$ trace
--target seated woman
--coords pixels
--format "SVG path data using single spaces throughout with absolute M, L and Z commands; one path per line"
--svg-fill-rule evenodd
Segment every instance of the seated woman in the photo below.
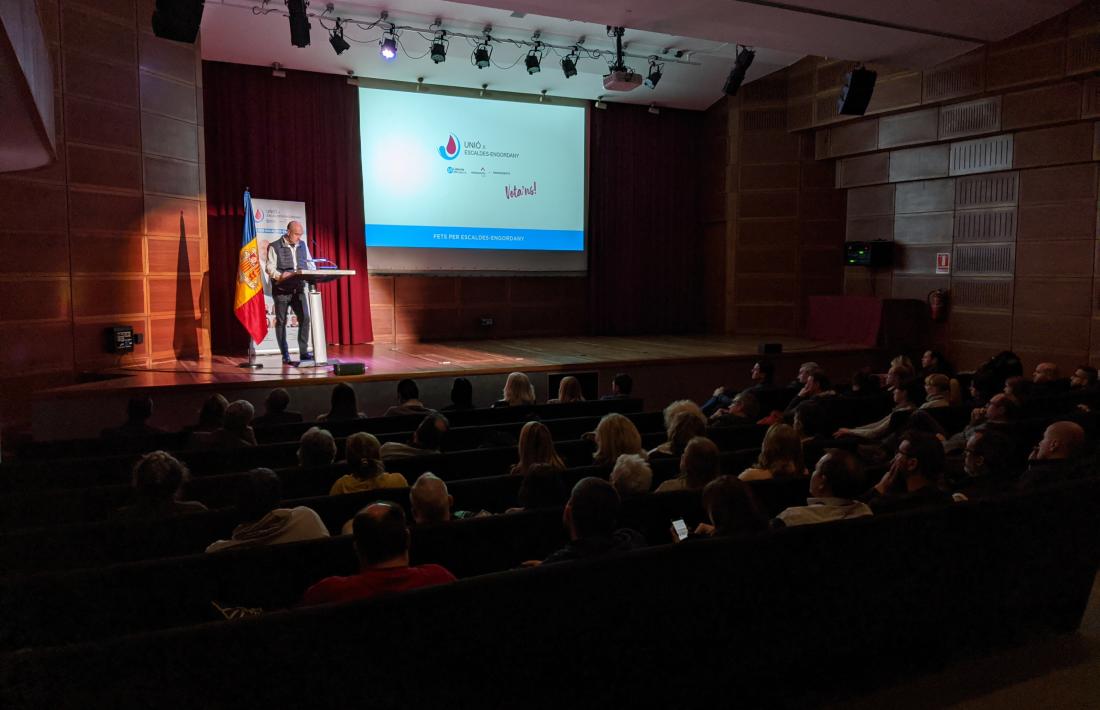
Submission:
M 565 469 L 565 465 L 556 452 L 551 432 L 545 424 L 537 421 L 532 421 L 525 424 L 521 430 L 518 445 L 518 463 L 511 467 L 510 474 L 515 475 L 527 475 L 531 467 L 538 464 L 547 464 L 559 471 Z
M 767 517 L 748 484 L 731 475 L 722 475 L 707 484 L 703 490 L 702 501 L 703 511 L 708 522 L 700 523 L 694 531 L 695 536 L 720 537 L 757 532 L 767 529 Z M 680 540 L 677 535 L 673 541 Z
M 561 469 L 545 463 L 536 463 L 530 467 L 520 487 L 517 497 L 520 506 L 508 509 L 505 513 L 510 513 L 541 508 L 563 507 L 569 498 L 569 491 L 562 480 L 561 475 Z
M 655 492 L 660 493 L 685 490 L 700 490 L 720 474 L 720 453 L 715 443 L 704 437 L 695 437 L 688 444 L 680 460 L 680 474 L 675 478 L 667 480 L 660 484 Z
M 651 458 L 665 458 L 680 457 L 690 440 L 698 436 L 706 436 L 706 422 L 701 412 L 681 411 L 674 415 L 667 428 L 667 441 L 651 450 L 647 455 Z
M 468 378 L 459 377 L 454 379 L 450 395 L 451 404 L 443 407 L 441 411 L 449 412 L 454 411 L 466 411 L 476 409 L 473 400 L 473 389 L 472 384 Z
M 806 475 L 804 464 L 801 438 L 790 425 L 776 424 L 771 426 L 765 435 L 757 462 L 754 466 L 744 470 L 738 477 L 743 481 L 766 480 L 776 478 L 802 476 Z
M 535 390 L 527 375 L 521 372 L 512 372 L 507 379 L 502 394 L 502 399 L 492 404 L 493 408 L 512 406 L 527 406 L 536 404 Z
M 930 409 L 951 406 L 951 379 L 946 375 L 938 373 L 928 375 L 924 379 L 924 386 L 926 395 L 925 402 L 918 408 L 923 409 Z
M 141 457 L 134 466 L 132 473 L 133 504 L 119 509 L 110 516 L 114 520 L 158 520 L 208 510 L 201 502 L 179 500 L 181 489 L 190 476 L 186 466 L 165 451 L 154 451 Z
M 319 416 L 317 421 L 335 421 L 365 418 L 365 414 L 358 411 L 356 394 L 352 386 L 346 383 L 339 383 L 332 389 L 329 412 Z
M 835 439 L 844 436 L 853 436 L 871 440 L 881 440 L 891 433 L 890 425 L 895 414 L 901 412 L 911 412 L 917 409 L 922 393 L 922 389 L 918 380 L 909 380 L 892 388 L 894 406 L 891 412 L 878 421 L 854 428 L 840 428 L 834 434 Z
M 637 454 L 645 458 L 646 454 L 642 448 L 642 441 L 640 433 L 631 420 L 621 414 L 613 413 L 604 416 L 600 421 L 595 432 L 595 442 L 598 450 L 593 454 L 594 465 L 612 467 L 621 454 Z
M 335 481 L 330 490 L 330 495 L 337 495 L 360 492 L 383 488 L 408 488 L 408 482 L 402 474 L 385 472 L 381 454 L 381 444 L 374 435 L 364 432 L 359 432 L 349 436 L 346 441 L 346 459 L 351 472 Z
M 560 381 L 558 397 L 548 400 L 548 404 L 561 404 L 585 401 L 579 380 L 575 377 L 571 376 L 566 376 Z

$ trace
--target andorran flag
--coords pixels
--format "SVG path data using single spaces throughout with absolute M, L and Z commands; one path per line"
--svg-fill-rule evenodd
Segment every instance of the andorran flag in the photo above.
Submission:
M 238 319 L 249 333 L 254 343 L 261 343 L 266 336 L 268 328 L 254 213 L 250 194 L 247 189 L 244 193 L 244 208 L 245 216 L 242 243 L 239 253 L 238 271 L 234 303 L 235 313 Z

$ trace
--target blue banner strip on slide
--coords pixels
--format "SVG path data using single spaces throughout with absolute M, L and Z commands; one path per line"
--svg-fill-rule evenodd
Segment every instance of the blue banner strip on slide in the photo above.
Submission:
M 367 247 L 443 248 L 469 249 L 564 251 L 584 251 L 584 236 L 582 231 L 565 230 L 514 229 L 471 227 L 397 225 L 366 224 L 365 229 Z

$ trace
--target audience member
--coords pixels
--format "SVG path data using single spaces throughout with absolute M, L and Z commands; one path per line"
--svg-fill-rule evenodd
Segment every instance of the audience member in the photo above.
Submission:
M 428 414 L 433 411 L 424 405 L 419 398 L 419 388 L 414 380 L 406 378 L 398 381 L 397 390 L 399 404 L 389 407 L 383 416 L 400 416 Z
M 263 414 L 253 419 L 253 426 L 267 426 L 302 422 L 303 418 L 301 412 L 288 411 L 290 400 L 289 392 L 283 388 L 276 388 L 269 393 L 265 401 Z
M 148 421 L 153 413 L 153 400 L 147 395 L 136 395 L 128 399 L 126 413 L 126 421 L 118 426 L 103 429 L 100 436 L 105 439 L 124 439 L 146 437 L 163 433 L 163 430 L 149 425 Z
M 579 402 L 585 401 L 579 380 L 573 376 L 567 376 L 562 378 L 559 384 L 559 388 L 558 397 L 548 400 L 548 404 L 561 404 Z
M 950 378 L 954 377 L 955 373 L 953 368 L 943 354 L 938 351 L 932 350 L 928 350 L 923 353 L 920 363 L 921 367 L 919 374 L 924 377 L 934 374 L 942 374 Z
M 691 413 L 697 416 L 705 423 L 706 418 L 700 407 L 694 401 L 686 399 L 680 399 L 672 402 L 665 407 L 662 413 L 664 427 L 667 432 L 671 425 L 674 418 L 678 413 L 685 412 Z
M 1022 489 L 1032 489 L 1077 478 L 1081 474 L 1079 458 L 1084 448 L 1085 440 L 1085 431 L 1079 424 L 1069 421 L 1057 421 L 1047 427 L 1041 440 L 1034 448 L 1029 457 L 1027 468 L 1020 479 Z
M 750 373 L 752 385 L 743 391 L 754 395 L 764 391 L 774 390 L 774 366 L 770 362 L 761 360 L 754 363 Z M 729 408 L 735 400 L 734 395 L 735 391 L 723 386 L 716 388 L 711 397 L 702 405 L 701 409 L 706 416 L 711 417 L 720 410 Z M 806 365 L 812 365 L 816 366 L 813 362 Z
M 975 373 L 971 380 L 969 388 L 970 399 L 966 404 L 973 408 L 983 408 L 988 404 L 992 397 L 999 393 L 1003 392 L 1004 380 L 997 380 L 995 376 L 989 373 Z
M 807 375 L 806 382 L 796 395 L 789 403 L 783 415 L 791 417 L 799 405 L 807 401 L 836 395 L 830 380 L 823 370 L 819 369 Z
M 858 460 L 851 453 L 838 449 L 829 449 L 818 461 L 810 480 L 810 495 L 805 506 L 789 507 L 778 514 L 773 525 L 782 527 L 819 523 L 863 517 L 872 515 L 871 507 L 855 499 L 863 494 L 868 488 L 866 476 Z
M 346 383 L 339 383 L 332 389 L 330 404 L 330 411 L 318 417 L 318 421 L 339 421 L 365 418 L 367 416 L 358 410 L 356 393 L 353 387 Z
M 805 475 L 805 471 L 801 438 L 790 425 L 783 424 L 773 424 L 765 434 L 758 459 L 754 466 L 744 470 L 738 477 L 743 481 L 766 480 L 774 478 L 796 477 Z
M 329 465 L 334 462 L 337 449 L 334 438 L 329 431 L 314 426 L 301 435 L 299 442 L 299 447 L 297 451 L 298 464 L 303 468 L 309 468 Z
M 610 475 L 609 480 L 619 495 L 621 499 L 625 499 L 648 493 L 652 486 L 653 474 L 649 463 L 643 458 L 636 454 L 623 454 L 618 457 Z
M 625 528 L 617 529 L 620 501 L 619 495 L 608 481 L 592 477 L 582 479 L 575 485 L 563 513 L 563 523 L 569 535 L 570 541 L 565 547 L 547 557 L 542 563 L 547 564 L 601 557 L 617 552 L 626 551 L 643 547 L 646 542 L 638 532 Z
M 602 417 L 595 431 L 595 441 L 597 449 L 593 456 L 594 465 L 611 467 L 621 454 L 640 454 L 645 458 L 646 454 L 642 448 L 642 441 L 640 433 L 632 421 L 622 414 L 612 413 Z
M 442 408 L 442 411 L 467 411 L 475 409 L 473 401 L 473 387 L 471 382 L 468 378 L 459 377 L 454 380 L 450 394 L 450 404 Z
M 382 444 L 380 451 L 383 458 L 404 458 L 440 452 L 444 436 L 449 429 L 449 422 L 442 414 L 434 413 L 425 416 L 413 433 L 410 443 L 391 441 Z
M 527 375 L 521 372 L 514 372 L 508 375 L 502 394 L 502 399 L 492 404 L 493 408 L 512 406 L 527 406 L 536 404 L 536 397 L 534 388 Z
M 1013 478 L 1012 464 L 1013 442 L 1006 434 L 995 430 L 976 431 L 967 441 L 964 456 L 964 476 L 954 481 L 954 500 L 959 501 L 986 498 L 1004 491 Z
M 519 507 L 511 508 L 505 512 L 516 512 L 533 509 L 559 507 L 565 504 L 569 496 L 569 492 L 562 480 L 561 469 L 545 463 L 536 463 L 531 466 L 524 478 L 517 495 Z
M 834 437 L 852 436 L 875 441 L 884 439 L 892 430 L 891 425 L 897 422 L 895 416 L 902 412 L 911 412 L 916 410 L 920 395 L 920 387 L 918 381 L 910 380 L 893 386 L 891 390 L 894 406 L 891 411 L 879 420 L 862 426 L 850 428 L 841 428 L 834 432 Z
M 1081 365 L 1076 368 L 1070 379 L 1071 388 L 1076 389 L 1092 389 L 1097 386 L 1098 378 L 1098 373 L 1097 368 L 1087 365 Z
M 808 382 L 815 373 L 822 371 L 821 366 L 815 362 L 809 361 L 801 364 L 798 371 L 796 378 L 788 387 L 788 389 L 802 389 Z
M 851 381 L 851 392 L 853 396 L 866 397 L 872 397 L 881 394 L 882 388 L 880 379 L 866 369 L 862 369 L 853 373 Z
M 818 460 L 824 454 L 827 447 L 833 444 L 833 440 L 830 434 L 829 420 L 825 409 L 819 402 L 810 401 L 802 404 L 796 409 L 794 413 L 792 426 L 802 442 L 803 456 L 804 461 L 811 461 Z
M 1034 384 L 1032 380 L 1027 379 L 1021 376 L 1014 376 L 1006 380 L 1002 391 L 1009 399 L 1017 404 L 1021 408 L 1025 407 L 1036 394 L 1042 394 L 1039 386 Z
M 142 456 L 133 467 L 132 474 L 133 503 L 114 512 L 111 517 L 117 520 L 158 520 L 208 510 L 201 502 L 179 500 L 181 489 L 190 476 L 186 466 L 165 451 L 156 451 Z
M 914 364 L 908 356 L 904 355 L 899 355 L 890 360 L 890 367 L 901 367 L 916 375 L 916 369 Z
M 415 566 L 409 565 L 409 548 L 410 536 L 404 512 L 399 505 L 388 502 L 378 502 L 367 506 L 356 515 L 353 522 L 354 544 L 362 570 L 356 575 L 348 577 L 329 577 L 313 585 L 304 593 L 303 606 L 359 600 L 387 593 L 400 592 L 422 587 L 452 582 L 456 579 L 449 571 L 438 565 L 430 564 Z
M 947 375 L 935 373 L 926 376 L 924 379 L 925 399 L 924 403 L 920 405 L 919 409 L 928 409 L 946 407 L 951 406 L 950 398 L 951 390 L 951 382 Z
M 227 449 L 257 446 L 254 430 L 251 426 L 255 409 L 252 404 L 246 400 L 241 399 L 230 403 L 226 409 L 223 419 L 223 426 L 206 436 L 204 443 L 208 448 Z
M 694 532 L 694 536 L 721 537 L 758 532 L 767 528 L 767 519 L 750 486 L 731 475 L 720 475 L 704 487 L 702 495 L 702 506 L 707 522 L 699 523 Z M 679 536 L 673 536 L 674 541 L 679 541 Z
M 963 431 L 952 436 L 944 442 L 944 451 L 950 453 L 962 449 L 971 436 L 978 431 L 994 429 L 1007 434 L 1011 434 L 1011 423 L 1019 418 L 1020 408 L 1017 402 L 1004 393 L 992 395 L 986 406 L 972 409 L 970 421 Z
M 381 457 L 381 445 L 374 435 L 364 432 L 358 432 L 348 436 L 345 445 L 346 459 L 350 472 L 334 482 L 330 490 L 330 495 L 338 495 L 385 488 L 408 488 L 408 482 L 402 474 L 386 472 Z
M 690 440 L 699 436 L 706 436 L 706 421 L 700 414 L 694 411 L 686 410 L 676 413 L 673 417 L 666 431 L 667 441 L 648 452 L 648 458 L 679 458 Z
M 880 481 L 862 499 L 868 503 L 876 515 L 921 507 L 949 504 L 954 499 L 939 488 L 944 468 L 944 453 L 942 445 L 934 436 L 923 432 L 907 432 L 902 437 L 890 468 Z
M 710 420 L 711 425 L 721 427 L 739 427 L 754 426 L 760 415 L 760 407 L 756 396 L 747 390 L 735 396 L 728 407 L 716 411 Z
M 474 513 L 469 511 L 453 510 L 454 502 L 453 497 L 449 493 L 445 482 L 430 472 L 420 474 L 410 490 L 410 506 L 414 521 L 418 526 L 489 515 L 484 511 Z
M 518 462 L 510 468 L 510 473 L 514 475 L 526 475 L 532 466 L 538 464 L 547 464 L 558 471 L 566 469 L 564 463 L 555 450 L 552 434 L 546 425 L 537 421 L 530 421 L 525 424 L 521 430 L 518 445 Z
M 600 398 L 603 400 L 609 400 L 626 399 L 631 396 L 633 387 L 633 381 L 631 375 L 624 373 L 618 373 L 612 378 L 611 389 L 611 393 Z
M 282 499 L 281 480 L 271 469 L 257 468 L 250 471 L 241 483 L 238 491 L 236 507 L 244 522 L 235 527 L 229 539 L 216 541 L 205 548 L 208 553 L 230 549 L 287 543 L 329 537 L 328 531 L 316 512 L 305 505 L 292 508 L 279 507 Z
M 197 424 L 191 428 L 191 432 L 213 432 L 222 426 L 225 413 L 229 403 L 227 399 L 220 394 L 214 394 L 207 398 L 200 409 Z
M 704 437 L 695 437 L 689 442 L 680 459 L 679 475 L 675 478 L 667 480 L 659 485 L 655 492 L 660 493 L 683 490 L 700 490 L 720 474 L 720 453 L 713 441 Z

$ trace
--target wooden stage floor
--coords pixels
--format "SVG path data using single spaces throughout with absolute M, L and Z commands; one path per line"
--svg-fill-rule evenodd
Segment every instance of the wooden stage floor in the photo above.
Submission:
M 272 386 L 276 381 L 282 386 L 317 384 L 315 380 L 368 382 L 396 380 L 406 377 L 448 377 L 506 373 L 517 370 L 528 372 L 583 370 L 614 367 L 625 369 L 641 365 L 703 363 L 756 357 L 760 342 L 782 343 L 783 357 L 821 353 L 849 353 L 869 350 L 861 345 L 827 343 L 786 336 L 755 336 L 729 337 L 701 336 L 571 337 L 438 342 L 365 344 L 329 347 L 329 362 L 361 362 L 367 367 L 365 375 L 336 378 L 331 367 L 292 367 L 283 365 L 276 354 L 256 358 L 265 367 L 255 370 L 237 367 L 244 359 L 215 356 L 212 361 L 168 361 L 151 366 L 103 370 L 104 379 L 43 392 L 45 396 L 83 393 L 127 391 L 136 389 L 191 387 L 198 385 Z

